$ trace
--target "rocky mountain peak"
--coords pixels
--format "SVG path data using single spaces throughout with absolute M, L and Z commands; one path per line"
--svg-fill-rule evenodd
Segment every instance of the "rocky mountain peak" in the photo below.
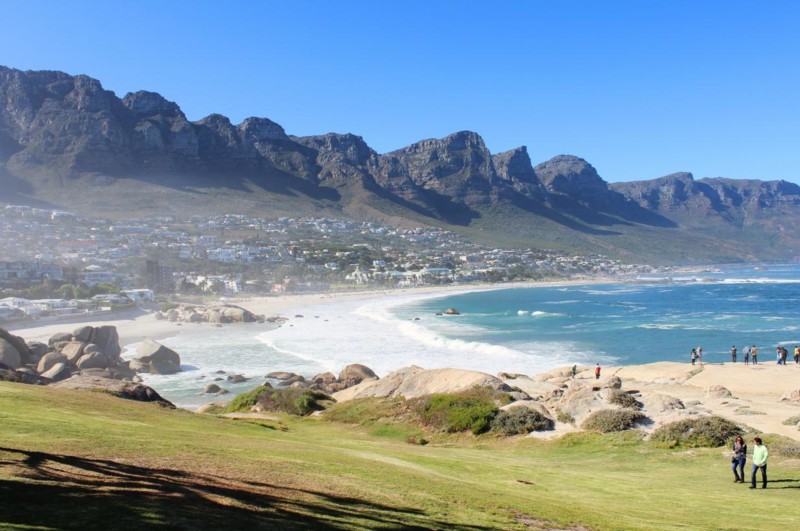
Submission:
M 246 142 L 256 143 L 280 140 L 288 140 L 288 136 L 280 125 L 266 118 L 251 117 L 246 119 L 240 124 L 237 127 L 241 137 Z
M 498 175 L 501 179 L 510 180 L 517 180 L 525 182 L 534 182 L 538 183 L 538 179 L 534 171 L 532 163 L 526 147 L 522 146 L 505 152 L 497 154 L 493 156 L 494 165 Z
M 595 168 L 584 159 L 570 155 L 559 155 L 549 160 L 536 166 L 534 172 L 547 190 L 556 193 L 561 193 L 578 197 L 585 197 L 608 192 L 608 185 L 598 174 Z
M 138 91 L 133 93 L 128 93 L 122 100 L 123 105 L 133 113 L 139 117 L 145 117 L 158 115 L 169 118 L 172 117 L 185 117 L 176 103 L 167 100 L 158 93 L 145 91 Z

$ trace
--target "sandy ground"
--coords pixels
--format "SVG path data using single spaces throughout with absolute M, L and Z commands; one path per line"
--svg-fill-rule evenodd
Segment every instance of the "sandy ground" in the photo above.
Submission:
M 761 432 L 781 434 L 800 441 L 800 432 L 796 425 L 783 425 L 782 421 L 800 414 L 800 402 L 781 401 L 781 397 L 787 392 L 800 389 L 800 365 L 795 365 L 791 357 L 787 365 L 777 365 L 775 361 L 753 365 L 738 363 L 706 364 L 702 367 L 687 363 L 661 362 L 643 365 L 605 368 L 605 374 L 619 376 L 623 382 L 623 390 L 638 389 L 643 392 L 660 393 L 677 397 L 686 402 L 699 401 L 699 406 L 713 413 L 749 426 Z M 706 391 L 710 386 L 722 386 L 729 390 L 733 396 L 725 398 L 714 398 L 707 396 Z
M 702 367 L 688 363 L 660 362 L 643 365 L 603 368 L 603 379 L 616 375 L 623 380 L 623 390 L 639 389 L 643 392 L 671 395 L 685 401 L 697 401 L 702 408 L 748 425 L 760 431 L 778 433 L 800 440 L 800 432 L 796 426 L 784 426 L 781 421 L 800 414 L 800 402 L 780 401 L 781 396 L 788 391 L 800 389 L 800 365 L 795 365 L 790 357 L 788 366 L 778 366 L 773 359 L 755 366 L 741 363 L 707 364 Z M 218 326 L 209 324 L 179 324 L 155 319 L 153 311 L 139 309 L 105 316 L 65 321 L 22 323 L 7 328 L 27 341 L 46 341 L 55 333 L 73 330 L 82 325 L 116 325 L 123 347 L 149 338 L 156 340 L 204 327 Z M 414 288 L 404 290 L 356 292 L 348 293 L 287 295 L 230 300 L 254 313 L 267 316 L 280 315 L 290 317 L 307 306 L 389 296 L 421 295 L 457 291 L 461 292 L 511 287 L 509 285 L 456 287 Z M 730 390 L 733 396 L 726 398 L 711 398 L 706 396 L 706 388 L 718 384 Z

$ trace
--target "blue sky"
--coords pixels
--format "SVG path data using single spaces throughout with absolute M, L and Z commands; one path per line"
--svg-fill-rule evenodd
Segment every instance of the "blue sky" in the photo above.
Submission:
M 119 96 L 141 89 L 154 91 L 179 104 L 190 121 L 217 112 L 237 123 L 249 116 L 269 117 L 297 136 L 345 131 L 362 136 L 377 152 L 387 152 L 426 138 L 438 138 L 459 130 L 478 131 L 493 154 L 526 144 L 534 164 L 563 153 L 584 157 L 610 182 L 655 178 L 676 171 L 692 171 L 696 178 L 717 176 L 800 182 L 800 8 L 800 1 L 469 1 L 201 1 L 82 1 L 0 0 L 0 64 L 25 70 L 57 70 L 94 77 Z

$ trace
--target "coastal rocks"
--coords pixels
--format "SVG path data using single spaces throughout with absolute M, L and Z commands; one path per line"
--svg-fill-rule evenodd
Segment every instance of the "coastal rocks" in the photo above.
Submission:
M 4 338 L 0 338 L 0 364 L 10 369 L 15 370 L 19 368 L 21 364 L 21 356 L 15 347 Z
M 713 385 L 705 388 L 705 398 L 715 398 L 717 399 L 722 398 L 728 398 L 733 396 L 729 390 L 723 386 L 719 385 Z
M 155 402 L 160 405 L 174 409 L 176 407 L 172 403 L 163 398 L 154 390 L 150 387 L 139 383 L 92 376 L 81 375 L 77 375 L 52 385 L 56 387 L 80 390 L 86 390 L 95 391 L 100 390 L 124 399 L 146 402 Z
M 448 308 L 443 312 L 445 316 L 446 315 L 460 315 L 460 313 L 457 309 L 453 308 Z
M 267 378 L 279 380 L 285 380 L 296 376 L 296 374 L 292 372 L 280 371 L 274 371 L 276 372 L 271 372 L 266 375 L 266 379 Z
M 155 313 L 155 319 L 179 323 L 200 323 L 205 322 L 215 324 L 265 322 L 264 316 L 256 315 L 249 311 L 239 306 L 221 303 L 207 306 L 199 305 L 182 304 L 168 310 Z
M 476 386 L 488 386 L 495 389 L 508 392 L 512 391 L 511 387 L 498 378 L 482 372 L 457 369 L 440 369 L 424 370 L 417 367 L 411 367 L 396 371 L 382 380 L 366 380 L 355 386 L 334 394 L 333 398 L 339 401 L 343 401 L 370 396 L 402 397 L 407 399 L 439 393 L 455 393 L 469 389 Z
M 612 389 L 621 389 L 622 385 L 622 379 L 617 376 L 612 376 L 606 381 L 605 386 L 606 387 Z
M 360 364 L 350 364 L 343 369 L 339 374 L 338 381 L 346 387 L 351 387 L 358 384 L 367 379 L 377 379 L 376 374 L 369 368 Z
M 136 358 L 137 366 L 141 368 L 140 372 L 148 372 L 154 374 L 172 374 L 180 372 L 180 357 L 176 352 L 153 340 L 147 339 L 138 346 L 137 350 L 138 358 Z
M 221 387 L 216 384 L 209 384 L 207 385 L 206 385 L 203 391 L 204 394 L 216 394 L 220 392 L 221 391 Z

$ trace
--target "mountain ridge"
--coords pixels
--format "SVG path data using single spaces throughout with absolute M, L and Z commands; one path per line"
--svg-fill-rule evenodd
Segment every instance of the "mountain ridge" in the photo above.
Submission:
M 522 245 L 592 251 L 599 247 L 616 256 L 641 256 L 668 262 L 687 255 L 699 241 L 707 242 L 696 258 L 734 260 L 757 255 L 769 260 L 800 251 L 800 241 L 793 228 L 800 219 L 800 187 L 788 182 L 716 178 L 695 180 L 691 173 L 681 172 L 651 180 L 609 184 L 588 161 L 573 155 L 560 155 L 534 165 L 525 146 L 492 155 L 479 133 L 461 130 L 439 139 L 425 139 L 391 152 L 378 153 L 356 134 L 331 133 L 301 137 L 287 134 L 282 126 L 267 118 L 249 117 L 236 124 L 218 113 L 190 122 L 178 105 L 155 92 L 141 90 L 118 97 L 91 77 L 52 71 L 21 71 L 0 65 L 0 200 L 7 202 L 43 202 L 67 209 L 102 213 L 125 208 L 135 214 L 162 209 L 190 212 L 194 209 L 242 208 L 269 213 L 315 212 L 447 226 L 481 238 Z M 731 251 L 733 238 L 743 251 Z M 665 245 L 653 246 L 654 235 Z

